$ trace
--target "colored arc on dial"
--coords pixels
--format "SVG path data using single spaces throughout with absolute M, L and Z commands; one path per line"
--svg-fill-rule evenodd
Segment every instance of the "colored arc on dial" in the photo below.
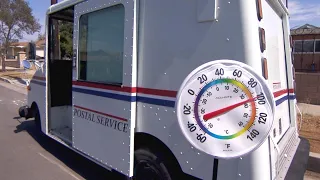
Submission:
M 250 119 L 246 125 L 241 130 L 234 134 L 226 136 L 218 135 L 211 132 L 203 125 L 199 117 L 200 117 L 198 111 L 199 103 L 200 99 L 205 92 L 211 87 L 217 84 L 226 83 L 232 84 L 238 87 L 246 94 L 248 98 L 253 98 L 252 94 L 251 93 L 247 88 L 247 87 L 238 81 L 237 81 L 233 79 L 218 79 L 209 83 L 202 88 L 197 97 L 195 101 L 194 112 L 197 123 L 204 132 L 215 138 L 220 139 L 231 139 L 235 138 L 239 136 L 245 132 L 251 127 L 254 122 L 256 114 L 256 109 L 254 101 L 250 102 L 251 104 L 252 109 L 252 113 Z M 235 118 L 235 123 L 237 122 Z

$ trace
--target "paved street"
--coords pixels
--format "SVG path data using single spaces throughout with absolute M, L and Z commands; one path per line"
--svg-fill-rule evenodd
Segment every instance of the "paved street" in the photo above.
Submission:
M 53 140 L 39 133 L 36 129 L 33 119 L 26 121 L 23 119 L 18 119 L 18 108 L 26 103 L 26 95 L 13 91 L 13 86 L 2 82 L 0 82 L 0 162 L 0 180 L 18 180 L 22 179 L 27 180 L 56 180 L 103 179 L 119 179 L 114 177 L 110 177 L 110 173 L 88 160 L 59 144 Z M 17 91 L 23 92 L 24 88 Z M 9 87 L 9 89 L 4 87 L 4 86 Z

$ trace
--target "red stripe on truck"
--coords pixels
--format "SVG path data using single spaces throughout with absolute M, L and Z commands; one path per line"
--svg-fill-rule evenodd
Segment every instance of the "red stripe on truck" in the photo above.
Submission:
M 121 87 L 108 85 L 95 83 L 86 82 L 76 81 L 72 81 L 73 85 L 75 85 L 85 87 L 95 88 L 100 89 L 111 90 L 121 92 L 134 93 L 138 93 L 152 95 L 162 96 L 166 97 L 170 97 L 175 98 L 177 94 L 177 91 L 167 90 L 156 89 L 139 87 L 133 87 L 123 86 Z M 277 91 L 273 93 L 275 98 L 288 93 L 294 93 L 294 89 L 282 89 L 284 90 Z M 39 80 L 44 80 L 45 82 L 46 78 L 45 77 L 33 76 L 33 78 Z
M 276 98 L 282 95 L 289 93 L 294 93 L 294 89 L 285 89 L 283 90 L 282 90 L 274 92 L 274 97 Z
M 117 91 L 122 92 L 133 93 L 137 93 L 153 95 L 171 97 L 176 97 L 177 91 L 165 90 L 156 89 L 137 87 L 126 87 L 128 86 L 119 87 L 101 84 L 85 82 L 75 81 L 73 81 L 73 85 L 81 86 L 86 87 L 97 88 L 101 89 Z
M 84 110 L 93 112 L 99 114 L 106 116 L 108 116 L 119 120 L 127 122 L 127 119 L 116 116 L 101 112 L 87 108 L 75 105 L 73 106 L 76 108 L 78 108 Z

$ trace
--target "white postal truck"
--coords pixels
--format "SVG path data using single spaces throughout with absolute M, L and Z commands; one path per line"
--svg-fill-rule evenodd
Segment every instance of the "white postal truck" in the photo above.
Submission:
M 46 44 L 44 65 L 36 71 L 28 86 L 28 105 L 19 109 L 20 115 L 26 118 L 35 118 L 36 124 L 43 133 L 64 145 L 107 169 L 121 173 L 125 177 L 135 179 L 167 179 L 262 180 L 285 179 L 293 168 L 297 168 L 295 177 L 303 176 L 305 163 L 291 163 L 299 158 L 308 158 L 308 151 L 298 154 L 302 141 L 298 134 L 293 61 L 292 57 L 288 19 L 289 15 L 286 2 L 279 0 L 65 0 L 49 7 L 46 19 Z M 73 55 L 70 59 L 63 57 L 62 35 L 59 30 L 66 23 L 71 24 Z

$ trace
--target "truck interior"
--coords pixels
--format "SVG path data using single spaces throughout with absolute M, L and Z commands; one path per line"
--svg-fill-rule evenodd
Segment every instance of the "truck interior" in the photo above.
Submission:
M 48 112 L 49 116 L 48 121 L 48 132 L 52 135 L 70 145 L 72 141 L 72 77 L 73 65 L 72 61 L 73 47 L 73 25 L 74 11 L 73 7 L 70 7 L 54 13 L 49 16 L 48 31 L 48 82 L 49 80 L 48 87 Z

